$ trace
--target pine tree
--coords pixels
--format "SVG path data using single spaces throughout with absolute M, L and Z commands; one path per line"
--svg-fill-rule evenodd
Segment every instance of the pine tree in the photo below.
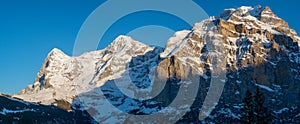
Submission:
M 258 86 L 256 88 L 256 92 L 254 98 L 254 103 L 255 109 L 254 113 L 256 117 L 255 119 L 257 123 L 262 124 L 266 124 L 270 122 L 270 112 L 268 112 L 267 108 L 263 106 L 265 99 L 264 95 L 263 94 L 260 90 Z
M 263 94 L 260 90 L 259 87 L 256 87 L 256 89 L 255 94 L 253 94 L 248 90 L 247 89 L 246 96 L 243 100 L 244 106 L 242 110 L 243 114 L 242 112 L 241 122 L 243 123 L 252 124 L 266 124 L 270 122 L 271 120 L 270 115 L 271 117 L 271 115 L 267 108 L 263 106 L 265 98 Z
M 253 101 L 253 97 L 252 93 L 248 90 L 247 89 L 246 96 L 243 100 L 244 106 L 242 110 L 245 113 L 242 113 L 242 115 L 241 122 L 247 124 L 253 124 L 255 120 L 253 119 L 255 119 L 254 116 L 254 108 Z

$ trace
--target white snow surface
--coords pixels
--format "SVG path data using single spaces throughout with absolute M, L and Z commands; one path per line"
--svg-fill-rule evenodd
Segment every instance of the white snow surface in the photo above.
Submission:
M 33 109 L 29 109 L 15 110 L 11 110 L 4 108 L 3 108 L 1 112 L 0 110 L 0 114 L 4 115 L 14 113 L 15 114 L 16 113 L 20 113 L 28 111 L 32 111 L 35 112 L 35 110 Z
M 277 111 L 273 111 L 277 114 L 280 114 L 285 111 L 288 111 L 290 109 L 288 108 L 283 108 Z
M 274 92 L 274 90 L 267 86 L 259 84 L 256 84 L 256 86 L 260 86 L 259 87 L 266 90 L 270 92 Z

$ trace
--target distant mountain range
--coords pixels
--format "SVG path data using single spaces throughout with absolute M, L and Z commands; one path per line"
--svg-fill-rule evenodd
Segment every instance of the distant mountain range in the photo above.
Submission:
M 132 114 L 150 115 L 164 109 L 175 99 L 183 81 L 192 82 L 187 85 L 194 85 L 189 76 L 196 76 L 199 87 L 194 103 L 189 106 L 190 110 L 177 122 L 192 123 L 200 123 L 198 116 L 213 77 L 211 71 L 226 70 L 226 77 L 223 82 L 225 86 L 220 99 L 211 113 L 203 122 L 211 123 L 242 123 L 246 121 L 251 121 L 259 123 L 266 121 L 270 123 L 300 123 L 300 39 L 295 30 L 291 29 L 286 21 L 274 14 L 270 8 L 258 6 L 254 7 L 243 6 L 236 9 L 226 9 L 220 16 L 212 17 L 195 24 L 191 30 L 177 31 L 174 36 L 170 38 L 164 48 L 146 45 L 127 36 L 119 36 L 106 48 L 102 50 L 89 52 L 77 57 L 72 57 L 65 54 L 60 50 L 55 48 L 49 53 L 36 78 L 34 84 L 30 85 L 12 97 L 0 95 L 0 122 L 21 122 L 25 120 L 29 123 L 71 123 L 75 122 L 82 123 L 109 123 L 136 122 L 128 118 L 119 111 L 114 111 L 110 114 L 102 112 L 105 106 L 101 103 L 107 100 L 121 111 Z M 116 83 L 124 83 L 133 82 L 138 88 L 146 88 L 157 79 L 165 79 L 165 87 L 159 95 L 149 101 L 145 100 L 137 100 L 125 95 L 116 87 Z M 224 59 L 214 59 L 223 55 L 219 52 L 211 51 L 211 49 L 224 52 Z M 106 97 L 96 96 L 100 89 Z M 215 62 L 224 64 L 224 66 L 213 67 Z M 181 106 L 186 106 L 184 98 Z M 211 43 L 214 48 L 209 48 Z

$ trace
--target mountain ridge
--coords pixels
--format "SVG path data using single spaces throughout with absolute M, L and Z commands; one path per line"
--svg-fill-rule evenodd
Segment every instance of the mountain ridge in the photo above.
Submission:
M 62 100 L 66 101 L 70 104 L 69 109 L 72 109 L 72 104 L 79 95 L 85 95 L 84 92 L 104 86 L 105 94 L 119 94 L 115 91 L 111 91 L 110 87 L 106 85 L 114 81 L 126 82 L 130 80 L 142 87 L 151 83 L 151 79 L 147 75 L 153 67 L 161 65 L 162 69 L 157 71 L 165 78 L 174 80 L 169 82 L 166 86 L 173 87 L 175 82 L 185 78 L 180 65 L 189 65 L 192 69 L 192 73 L 200 75 L 201 88 L 206 89 L 211 79 L 211 74 L 213 62 L 222 63 L 226 63 L 226 66 L 220 66 L 219 69 L 227 71 L 225 88 L 217 108 L 212 113 L 206 121 L 211 122 L 226 120 L 226 118 L 220 118 L 221 114 L 236 121 L 242 117 L 237 113 L 242 106 L 241 99 L 245 96 L 246 90 L 254 90 L 256 86 L 261 88 L 266 97 L 266 105 L 278 116 L 282 116 L 282 118 L 287 118 L 285 114 L 275 112 L 285 108 L 299 110 L 297 107 L 300 103 L 299 99 L 299 83 L 300 79 L 299 75 L 300 63 L 299 47 L 300 39 L 296 32 L 288 26 L 288 23 L 275 15 L 269 7 L 249 7 L 243 6 L 236 9 L 227 9 L 218 17 L 212 17 L 195 24 L 191 30 L 185 30 L 176 32 L 168 41 L 165 49 L 152 47 L 136 41 L 129 37 L 125 36 L 120 36 L 106 48 L 102 50 L 85 53 L 83 55 L 76 57 L 65 56 L 62 51 L 55 49 L 48 55 L 35 81 L 35 84 L 29 86 L 18 95 L 13 96 L 29 101 L 36 102 L 48 105 L 54 104 L 58 100 Z M 211 52 L 212 48 L 214 50 L 224 51 L 226 57 L 225 60 L 215 60 L 213 56 L 222 56 L 221 52 Z M 126 99 L 135 105 L 139 105 L 138 101 L 132 101 L 127 98 L 118 96 L 116 102 L 122 107 L 122 104 L 118 102 Z M 188 122 L 195 122 L 198 117 L 194 114 L 189 113 L 188 115 L 194 117 L 194 120 L 190 120 L 186 117 L 181 121 Z M 95 118 L 98 120 L 105 118 L 115 118 L 100 114 Z M 196 101 L 202 104 L 204 98 L 199 96 Z M 100 106 L 95 106 L 87 109 L 95 109 L 99 111 Z M 134 111 L 129 107 L 123 109 L 127 112 Z M 146 109 L 152 112 L 158 110 L 150 107 Z M 194 106 L 193 109 L 199 110 L 199 106 Z M 140 112 L 147 113 L 147 111 L 141 109 Z M 228 106 L 236 106 L 236 108 L 228 108 Z M 42 96 L 52 96 L 47 99 Z M 165 99 L 172 99 L 171 95 Z M 169 88 L 171 94 L 175 93 Z M 210 42 L 213 47 L 209 47 Z

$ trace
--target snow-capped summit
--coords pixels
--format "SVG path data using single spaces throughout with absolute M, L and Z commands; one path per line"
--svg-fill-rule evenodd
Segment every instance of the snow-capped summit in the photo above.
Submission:
M 123 35 L 121 35 L 117 37 L 108 47 L 108 48 L 119 47 L 123 47 L 127 46 L 131 47 L 129 46 L 136 43 L 140 43 L 139 42 L 132 39 L 131 37 Z
M 242 6 L 238 8 L 234 9 L 236 8 L 225 9 L 221 14 L 220 17 L 224 19 L 228 19 L 229 17 L 233 15 L 242 17 L 252 15 L 250 16 L 257 17 L 261 17 L 259 16 L 263 15 L 268 12 L 268 14 L 272 15 L 276 16 L 275 15 L 267 5 L 265 8 L 264 8 L 259 5 L 254 7 L 248 6 Z
M 61 50 L 57 48 L 53 48 L 49 53 L 50 55 L 53 54 L 51 55 L 58 54 L 65 54 L 65 53 L 61 51 Z
M 128 50 L 132 49 L 137 48 L 137 49 L 142 48 L 146 49 L 150 47 L 140 42 L 135 40 L 132 38 L 128 36 L 122 35 L 119 36 L 104 50 L 108 50 L 116 53 L 122 52 L 120 51 L 126 52 L 126 50 Z
M 122 44 L 126 45 L 133 44 L 143 44 L 140 42 L 135 40 L 129 36 L 121 35 L 117 37 L 111 44 L 111 45 Z
M 259 5 L 255 7 L 245 6 L 243 6 L 236 9 L 225 9 L 223 13 L 220 16 L 220 18 L 224 19 L 229 21 L 230 20 L 237 23 L 247 21 L 260 21 L 260 22 L 269 24 L 271 26 L 276 26 L 289 27 L 287 23 L 282 19 L 277 16 L 268 6 L 264 7 L 264 8 Z
M 67 55 L 59 49 L 57 48 L 53 48 L 49 53 L 47 57 L 48 58 L 65 58 L 69 56 Z

